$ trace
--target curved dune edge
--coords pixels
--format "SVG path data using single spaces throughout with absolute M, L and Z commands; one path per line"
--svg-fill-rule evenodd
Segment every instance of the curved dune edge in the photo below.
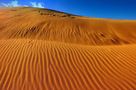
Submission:
M 83 46 L 54 42 L 49 42 L 40 40 L 20 39 L 12 39 L 8 40 L 0 40 L 0 90 L 69 90 L 67 89 L 74 90 L 135 90 L 136 88 L 136 45 L 111 46 L 100 46 L 102 47 L 96 46 L 97 47 L 91 46 Z
M 136 37 L 135 33 L 136 27 L 136 20 L 116 20 L 104 19 L 90 18 L 78 16 L 73 15 L 56 11 L 46 9 L 30 8 L 6 8 L 4 9 L 0 9 L 0 39 L 27 39 L 45 40 L 52 41 L 74 44 L 91 45 L 115 45 L 132 44 L 136 44 Z
M 1 8 L 0 11 L 0 90 L 136 90 L 136 37 L 135 33 L 136 27 L 136 21 L 122 20 L 99 19 L 95 18 L 90 18 L 78 16 L 56 11 L 46 9 L 30 8 L 22 7 L 20 8 Z

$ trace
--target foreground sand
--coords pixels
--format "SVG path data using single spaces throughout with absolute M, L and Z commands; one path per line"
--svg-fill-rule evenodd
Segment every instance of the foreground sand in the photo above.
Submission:
M 52 13 L 58 16 L 46 15 L 43 16 L 36 13 L 40 9 L 24 8 L 9 8 L 7 9 L 1 9 L 0 16 L 0 90 L 136 90 L 136 47 L 135 43 L 136 39 L 135 37 L 136 29 L 136 21 L 129 21 L 109 20 L 88 18 L 76 16 L 67 16 L 65 17 L 60 14 Z M 23 16 L 18 16 L 14 17 L 16 13 Z M 25 14 L 24 11 L 29 11 Z M 18 12 L 15 10 L 21 10 Z

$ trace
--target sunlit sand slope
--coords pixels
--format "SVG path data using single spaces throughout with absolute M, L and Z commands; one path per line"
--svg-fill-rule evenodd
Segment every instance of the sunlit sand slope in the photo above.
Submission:
M 0 11 L 0 90 L 136 90 L 136 30 L 136 21 L 120 20 L 116 20 L 102 19 L 82 17 L 55 11 L 43 9 L 31 8 L 2 8 Z
M 135 32 L 136 28 L 136 21 L 118 20 L 99 19 L 95 18 L 89 18 L 77 16 L 74 16 L 70 14 L 61 13 L 56 11 L 39 9 L 35 8 L 10 8 L 6 9 L 1 9 L 0 12 L 0 39 L 7 39 L 22 38 L 39 39 L 52 41 L 56 41 L 68 43 L 80 44 L 95 45 L 99 45 L 126 44 L 136 43 L 136 36 Z
M 136 45 L 128 46 L 119 46 L 97 47 L 93 47 L 87 46 L 87 47 L 75 45 L 69 45 L 60 43 L 50 42 L 46 42 L 35 40 L 22 40 L 18 39 L 20 40 L 4 40 L 0 42 L 0 52 L 1 50 L 0 57 L 0 78 L 1 76 L 0 83 L 0 90 L 30 90 L 35 90 L 33 89 L 40 90 L 63 90 L 67 89 L 76 90 L 113 90 L 120 90 L 118 89 L 125 90 L 132 90 L 136 89 Z

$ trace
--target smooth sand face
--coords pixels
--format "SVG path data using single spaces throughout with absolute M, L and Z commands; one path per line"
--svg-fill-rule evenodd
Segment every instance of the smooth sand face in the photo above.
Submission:
M 76 16 L 70 15 L 63 13 L 47 10 L 32 8 L 4 8 L 0 10 L 0 90 L 136 90 L 136 34 L 136 21 L 99 19 Z

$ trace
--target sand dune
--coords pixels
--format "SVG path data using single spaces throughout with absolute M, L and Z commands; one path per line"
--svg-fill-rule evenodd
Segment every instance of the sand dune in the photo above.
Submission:
M 10 8 L 5 10 L 1 10 L 0 27 L 1 31 L 0 36 L 0 38 L 5 39 L 28 38 L 26 39 L 33 39 L 55 41 L 78 44 L 91 45 L 104 45 L 123 44 L 127 44 L 136 43 L 136 37 L 135 33 L 136 25 L 136 21 L 129 21 L 123 20 L 125 21 L 117 20 L 110 20 L 102 19 L 88 18 L 77 16 L 70 15 L 68 16 L 62 13 L 59 13 L 54 11 L 44 10 L 32 8 L 16 8 L 18 9 L 12 8 L 14 9 Z M 41 13 L 45 13 L 46 14 L 41 14 Z
M 51 10 L 32 8 L 1 8 L 0 11 L 0 90 L 136 90 L 136 37 L 135 33 L 136 25 L 136 21 L 120 20 L 100 19 L 83 17 L 60 12 L 55 11 Z

